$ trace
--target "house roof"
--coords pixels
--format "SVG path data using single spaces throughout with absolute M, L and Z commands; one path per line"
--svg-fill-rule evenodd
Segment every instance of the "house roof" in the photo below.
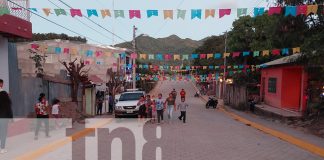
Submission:
M 91 77 L 90 75 L 88 79 L 92 81 L 94 83 L 104 83 L 104 81 L 102 79 L 95 75 L 91 75 Z
M 301 53 L 296 53 L 298 54 L 295 54 L 281 58 L 265 63 L 260 65 L 261 68 L 267 68 L 265 67 L 280 65 L 292 63 L 296 61 L 301 55 Z

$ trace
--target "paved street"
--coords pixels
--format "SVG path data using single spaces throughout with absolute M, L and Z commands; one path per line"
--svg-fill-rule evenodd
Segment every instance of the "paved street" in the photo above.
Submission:
M 121 158 L 122 151 L 120 149 L 122 141 L 127 143 L 123 147 L 124 155 L 124 159 L 134 159 L 133 153 L 136 154 L 136 159 L 142 159 L 153 160 L 155 156 L 154 145 L 158 146 L 162 149 L 162 159 L 171 160 L 249 160 L 253 159 L 260 160 L 319 160 L 323 158 L 300 148 L 296 146 L 246 125 L 235 120 L 220 110 L 208 109 L 204 109 L 204 102 L 199 98 L 194 97 L 195 90 L 191 82 L 164 82 L 158 85 L 156 90 L 152 91 L 156 94 L 162 92 L 164 97 L 174 88 L 178 91 L 183 88 L 187 91 L 187 102 L 190 106 L 187 116 L 187 123 L 183 124 L 176 117 L 180 115 L 179 111 L 174 112 L 174 119 L 170 121 L 166 121 L 158 127 L 156 124 L 148 124 L 144 126 L 145 138 L 151 146 L 142 148 L 145 141 L 142 136 L 142 127 L 136 119 L 129 120 L 123 119 L 111 119 L 112 121 L 102 127 L 112 130 L 116 128 L 124 127 L 132 130 L 136 138 L 136 151 L 135 153 L 128 147 L 132 145 L 132 139 L 128 137 L 124 137 L 129 133 L 125 130 L 119 130 L 115 135 L 121 136 L 123 141 L 114 140 L 112 144 L 112 159 L 116 160 Z M 109 142 L 108 138 L 103 138 L 98 140 L 98 131 L 95 137 L 86 138 L 86 151 L 80 146 L 75 147 L 74 158 L 81 159 L 82 155 L 86 152 L 86 159 L 106 159 L 110 156 L 107 149 Z M 38 158 L 41 159 L 72 159 L 72 146 L 70 142 L 55 149 L 49 151 L 41 151 Z M 31 152 L 42 145 L 48 147 L 49 141 L 47 140 L 39 140 L 38 144 L 26 151 Z M 90 124 L 95 124 L 105 119 L 96 119 Z M 64 134 L 59 137 L 52 140 L 55 141 L 64 138 Z M 8 143 L 9 149 L 14 148 L 13 144 Z M 160 142 L 156 137 L 155 131 L 160 138 Z M 161 153 L 157 152 L 157 157 L 161 156 Z M 8 159 L 17 158 L 7 156 Z M 97 156 L 99 151 L 100 157 Z M 102 142 L 98 145 L 98 141 Z M 12 149 L 11 152 L 16 151 Z M 107 118 L 113 118 L 108 116 Z

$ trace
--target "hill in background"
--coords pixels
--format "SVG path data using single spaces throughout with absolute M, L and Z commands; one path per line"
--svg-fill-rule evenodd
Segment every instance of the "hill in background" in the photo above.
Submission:
M 139 53 L 154 54 L 160 53 L 189 54 L 194 53 L 195 49 L 202 45 L 203 41 L 204 40 L 196 41 L 188 38 L 184 39 L 182 39 L 175 35 L 172 35 L 168 37 L 162 38 L 154 38 L 149 36 L 143 35 L 141 35 L 136 38 L 136 43 L 137 49 Z M 121 43 L 114 46 L 132 49 L 132 42 L 124 42 L 126 43 Z

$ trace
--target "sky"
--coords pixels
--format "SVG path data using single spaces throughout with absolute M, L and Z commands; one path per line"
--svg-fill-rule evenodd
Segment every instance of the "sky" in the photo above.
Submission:
M 132 40 L 133 35 L 132 30 L 134 24 L 138 28 L 137 35 L 144 34 L 156 38 L 167 37 L 174 34 L 182 38 L 188 38 L 196 40 L 200 40 L 209 36 L 222 34 L 226 31 L 231 29 L 232 23 L 237 17 L 236 8 L 248 8 L 248 14 L 253 15 L 253 7 L 266 7 L 273 4 L 270 2 L 265 2 L 268 0 L 62 0 L 74 8 L 82 10 L 82 13 L 86 15 L 86 9 L 97 9 L 99 13 L 99 17 L 90 16 L 90 19 L 99 24 L 106 30 L 103 29 L 84 18 L 72 18 L 71 16 L 56 16 L 54 13 L 47 16 L 43 13 L 42 8 L 47 8 L 56 9 L 59 7 L 63 9 L 69 9 L 69 8 L 57 0 L 30 0 L 30 8 L 37 8 L 39 14 L 84 36 L 89 37 L 88 43 L 95 44 L 103 44 L 112 45 Z M 51 32 L 58 33 L 64 33 L 73 36 L 78 36 L 78 35 L 44 20 L 34 15 L 31 16 L 31 21 L 33 25 L 33 33 L 47 33 Z M 140 19 L 129 19 L 128 10 L 134 10 L 141 10 L 142 18 Z M 191 19 L 191 9 L 203 9 L 202 19 Z M 218 18 L 218 9 L 232 8 L 232 13 L 230 16 L 226 16 L 222 18 Z M 215 18 L 204 19 L 204 9 L 216 9 L 216 13 Z M 150 9 L 155 9 L 159 10 L 159 17 L 146 18 L 146 10 Z M 164 20 L 163 10 L 174 10 L 174 20 Z M 177 9 L 187 10 L 185 20 L 177 19 L 176 14 Z M 109 9 L 113 16 L 103 19 L 100 15 L 100 9 Z M 114 18 L 113 10 L 125 10 L 125 18 Z M 119 38 L 106 31 L 108 30 L 119 36 Z M 77 20 L 78 19 L 83 22 L 82 23 Z M 89 25 L 92 29 L 88 28 Z

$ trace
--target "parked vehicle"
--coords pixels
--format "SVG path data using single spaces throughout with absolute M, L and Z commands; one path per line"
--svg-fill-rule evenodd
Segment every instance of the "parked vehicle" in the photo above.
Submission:
M 195 97 L 200 97 L 200 96 L 199 92 L 196 92 L 194 96 Z
M 206 107 L 207 109 L 211 107 L 214 108 L 216 108 L 218 104 L 218 100 L 214 97 L 209 97 L 209 99 L 206 104 Z
M 145 92 L 143 91 L 134 90 L 130 91 L 127 91 L 121 94 L 117 102 L 115 109 L 115 117 L 117 118 L 121 116 L 136 116 L 138 115 L 139 107 L 137 104 L 141 96 L 145 96 Z

